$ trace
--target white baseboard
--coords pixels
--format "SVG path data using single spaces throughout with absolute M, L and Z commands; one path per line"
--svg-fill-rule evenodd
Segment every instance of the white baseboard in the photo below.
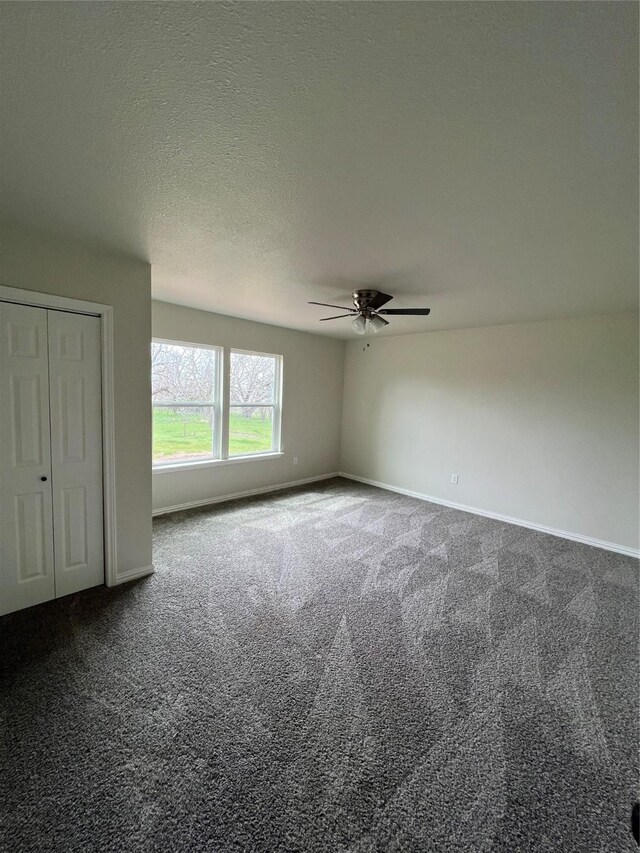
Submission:
M 162 508 L 154 509 L 152 515 L 158 516 L 189 509 L 211 505 L 224 502 L 237 500 L 243 498 L 261 494 L 265 494 L 289 488 L 312 483 L 341 476 L 336 472 L 330 473 L 284 483 L 271 485 L 254 489 L 224 495 Z
M 136 568 L 117 574 L 116 581 L 110 586 L 114 586 L 140 578 L 154 573 L 154 565 L 144 566 L 145 567 Z
M 344 472 L 339 472 L 338 476 L 425 501 L 452 508 L 545 533 L 636 558 L 640 558 L 640 550 L 610 542 L 531 522 L 525 520 L 454 502 L 362 477 Z

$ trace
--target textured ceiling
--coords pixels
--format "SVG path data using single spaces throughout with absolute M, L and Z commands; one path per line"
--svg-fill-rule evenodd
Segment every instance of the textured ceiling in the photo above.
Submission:
M 94 240 L 150 260 L 155 298 L 302 329 L 350 335 L 348 320 L 319 325 L 317 318 L 335 313 L 304 304 L 310 299 L 346 304 L 352 286 L 379 283 L 397 297 L 389 307 L 430 305 L 431 317 L 394 319 L 388 333 L 491 324 L 625 309 L 637 306 L 637 5 L 633 3 L 21 3 L 1 3 L 2 208 L 5 216 L 49 230 Z

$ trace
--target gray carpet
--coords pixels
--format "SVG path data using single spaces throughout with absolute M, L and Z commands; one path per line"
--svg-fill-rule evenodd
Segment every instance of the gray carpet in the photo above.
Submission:
M 4 736 L 0 847 L 13 851 L 215 851 L 395 853 L 437 851 L 638 851 L 627 824 L 638 781 L 638 563 L 633 559 L 345 481 L 334 480 L 314 487 L 163 518 L 155 523 L 155 576 L 114 590 L 97 588 L 1 619 Z

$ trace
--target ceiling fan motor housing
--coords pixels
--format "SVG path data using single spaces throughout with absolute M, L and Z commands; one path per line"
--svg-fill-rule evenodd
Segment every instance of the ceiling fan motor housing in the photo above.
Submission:
M 366 312 L 366 307 L 374 298 L 378 293 L 378 291 L 374 290 L 363 289 L 354 291 L 352 295 L 354 304 L 357 310 L 361 312 Z

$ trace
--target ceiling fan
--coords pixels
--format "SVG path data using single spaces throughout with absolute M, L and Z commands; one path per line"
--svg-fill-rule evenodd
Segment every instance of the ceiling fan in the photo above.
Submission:
M 351 323 L 353 329 L 357 334 L 364 335 L 368 328 L 376 333 L 390 323 L 381 315 L 427 316 L 430 312 L 430 308 L 386 309 L 382 307 L 394 297 L 376 290 L 363 289 L 352 292 L 354 308 L 349 308 L 326 303 L 312 302 L 307 303 L 327 307 L 338 308 L 348 313 L 320 319 L 323 321 L 332 320 L 347 317 L 352 318 Z

